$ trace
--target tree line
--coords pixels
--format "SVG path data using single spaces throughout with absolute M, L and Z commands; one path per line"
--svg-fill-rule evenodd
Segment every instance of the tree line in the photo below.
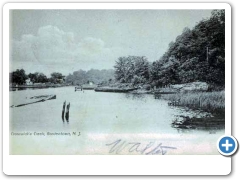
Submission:
M 213 85 L 213 86 L 224 87 L 225 83 L 225 10 L 212 10 L 210 18 L 201 20 L 192 30 L 188 28 L 184 28 L 182 34 L 178 36 L 174 42 L 170 42 L 168 49 L 160 59 L 150 63 L 147 58 L 143 56 L 141 57 L 137 56 L 119 57 L 115 64 L 115 77 L 118 82 L 125 83 L 148 83 L 154 86 L 162 86 L 172 84 L 189 83 L 187 82 L 201 81 L 206 82 Z
M 186 27 L 179 36 L 177 36 L 174 42 L 170 42 L 168 49 L 164 54 L 164 55 L 154 62 L 149 62 L 145 56 L 137 56 L 119 57 L 115 63 L 114 70 L 100 70 L 92 69 L 88 71 L 80 70 L 74 72 L 65 77 L 65 83 L 67 84 L 78 85 L 88 83 L 90 80 L 96 84 L 108 84 L 116 81 L 122 83 L 130 83 L 134 85 L 139 84 L 148 84 L 159 87 L 171 84 L 178 84 L 199 81 L 207 82 L 215 87 L 225 87 L 225 10 L 213 10 L 210 17 L 199 22 L 194 28 L 190 29 Z M 24 84 L 28 78 L 34 83 L 61 83 L 64 76 L 60 73 L 56 72 L 52 73 L 50 78 L 48 78 L 42 73 L 37 72 L 28 74 L 27 75 L 23 69 L 18 69 L 15 71 L 10 73 L 10 83 Z
M 22 85 L 26 84 L 26 80 L 29 79 L 33 84 L 36 83 L 46 83 L 59 84 L 63 83 L 63 79 L 65 84 L 72 85 L 79 85 L 89 83 L 90 81 L 96 84 L 108 84 L 113 81 L 114 81 L 114 70 L 110 69 L 111 70 L 100 70 L 92 69 L 88 71 L 81 70 L 75 71 L 71 74 L 71 73 L 67 76 L 66 77 L 61 74 L 63 73 L 55 72 L 51 73 L 51 76 L 48 78 L 45 74 L 38 72 L 26 74 L 24 69 L 17 69 L 16 71 L 10 72 L 9 77 L 10 75 L 10 83 L 19 84 L 17 85 Z
M 51 77 L 49 79 L 45 74 L 38 72 L 26 74 L 24 69 L 17 69 L 16 71 L 10 72 L 9 77 L 10 75 L 10 83 L 19 84 L 17 85 L 22 85 L 26 84 L 26 80 L 29 79 L 33 84 L 36 83 L 48 83 L 57 84 L 62 83 L 65 76 L 64 76 L 60 73 L 59 72 L 55 72 L 51 73 Z
M 71 74 L 71 73 L 67 76 L 66 77 L 66 82 L 67 84 L 78 85 L 85 84 L 91 82 L 95 83 L 96 84 L 100 84 L 104 85 L 109 83 L 110 82 L 114 80 L 114 70 L 110 69 L 111 70 L 101 70 L 93 69 L 86 71 L 79 69 L 81 70 L 75 71 Z

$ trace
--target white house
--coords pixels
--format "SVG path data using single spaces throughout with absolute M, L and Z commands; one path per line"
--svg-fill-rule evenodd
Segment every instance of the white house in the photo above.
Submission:
M 28 79 L 25 81 L 26 85 L 33 85 L 33 82 L 29 79 Z
M 91 81 L 89 81 L 89 85 L 93 86 L 91 85 L 95 84 Z

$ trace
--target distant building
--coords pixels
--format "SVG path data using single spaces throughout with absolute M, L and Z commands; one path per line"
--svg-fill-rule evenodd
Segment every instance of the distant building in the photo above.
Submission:
M 98 86 L 93 83 L 95 82 L 89 81 L 85 84 L 82 84 L 82 88 L 85 89 L 93 89 L 97 87 Z
M 60 78 L 56 81 L 61 84 L 65 82 L 65 76 L 62 76 L 62 78 Z
M 92 86 L 94 83 L 91 81 L 90 80 L 88 84 Z
M 33 85 L 33 82 L 29 79 L 28 79 L 25 81 L 26 85 Z

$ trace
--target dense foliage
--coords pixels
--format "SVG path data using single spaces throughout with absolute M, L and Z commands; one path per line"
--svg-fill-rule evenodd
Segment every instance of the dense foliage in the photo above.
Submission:
M 42 73 L 36 72 L 34 73 L 29 73 L 28 77 L 32 83 L 44 83 L 48 82 L 48 80 L 47 76 Z
M 61 73 L 57 72 L 53 72 L 55 73 L 51 73 L 51 77 L 49 78 L 49 82 L 56 84 L 62 83 L 65 76 L 64 77 Z
M 168 51 L 163 55 L 159 61 L 154 62 L 152 66 L 151 73 L 152 80 L 156 82 L 158 86 L 159 85 L 163 85 L 181 83 L 191 82 L 196 81 L 203 81 L 215 85 L 220 86 L 224 86 L 225 82 L 225 14 L 224 10 L 214 10 L 211 17 L 207 20 L 203 20 L 200 22 L 191 30 L 187 28 L 184 29 L 182 34 L 177 37 L 175 42 L 170 42 Z
M 145 83 L 149 78 L 149 63 L 146 57 L 142 56 L 143 57 L 135 56 L 130 56 L 128 57 L 120 57 L 117 62 L 116 60 L 116 65 L 114 66 L 115 70 L 115 76 L 116 80 L 121 82 L 122 83 L 131 83 L 135 84 L 140 83 Z
M 96 84 L 108 84 L 113 82 L 114 80 L 114 70 L 98 70 L 92 69 L 88 71 L 85 71 L 81 70 L 73 72 L 73 74 L 70 74 L 66 77 L 61 74 L 63 73 L 55 72 L 51 73 L 51 74 L 50 78 L 46 78 L 48 77 L 42 73 L 37 72 L 33 73 L 26 74 L 24 69 L 17 69 L 16 71 L 10 72 L 10 83 L 21 85 L 22 85 L 26 84 L 26 80 L 29 79 L 33 84 L 36 83 L 42 83 L 61 84 L 78 85 L 87 83 L 92 82 Z
M 48 77 L 42 73 L 37 72 L 33 73 L 26 74 L 24 69 L 17 69 L 16 71 L 10 72 L 9 77 L 10 75 L 10 83 L 21 85 L 22 85 L 26 84 L 26 80 L 29 79 L 33 84 L 38 83 L 52 83 L 54 84 L 63 83 L 64 79 L 65 75 L 64 77 L 61 73 L 56 72 L 52 73 L 50 78 L 46 78 Z
M 150 64 L 150 65 L 145 57 L 139 57 L 133 56 L 125 57 L 121 57 L 116 61 L 115 70 L 115 78 L 120 82 L 141 82 L 150 83 L 155 86 L 162 86 L 171 84 L 188 83 L 188 82 L 201 81 L 217 86 L 224 87 L 225 83 L 225 10 L 213 10 L 210 18 L 201 21 L 191 30 L 188 28 L 184 28 L 182 34 L 177 37 L 175 41 L 170 43 L 167 52 L 158 60 Z
M 81 70 L 75 71 L 74 70 L 73 74 L 68 74 L 70 75 L 66 76 L 66 83 L 69 84 L 78 85 L 85 84 L 91 81 L 92 82 L 96 84 L 106 84 L 112 81 L 114 76 L 114 71 L 112 70 L 100 70 L 92 69 L 88 71 Z
M 10 83 L 15 83 L 20 85 L 25 84 L 26 79 L 28 79 L 28 77 L 25 72 L 25 70 L 21 69 L 20 70 L 18 69 L 15 71 L 10 73 L 9 75 Z

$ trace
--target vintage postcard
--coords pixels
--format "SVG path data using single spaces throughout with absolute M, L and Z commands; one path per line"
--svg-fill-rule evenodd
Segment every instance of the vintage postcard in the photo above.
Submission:
M 8 100 L 8 118 L 4 121 L 9 121 L 5 128 L 8 139 L 8 154 L 12 159 L 18 155 L 88 155 L 80 157 L 95 159 L 100 156 L 89 155 L 109 155 L 102 158 L 110 156 L 111 160 L 118 157 L 130 158 L 131 155 L 153 155 L 161 160 L 162 155 L 176 159 L 186 155 L 203 155 L 211 161 L 211 157 L 218 158 L 223 161 L 232 162 L 220 155 L 216 144 L 219 138 L 226 134 L 231 134 L 231 36 L 231 10 L 229 4 L 160 4 L 108 4 L 85 3 L 76 5 L 64 4 L 39 4 L 39 6 L 31 4 L 8 4 L 5 8 L 5 21 L 8 49 L 4 51 L 7 64 L 4 68 L 9 78 L 7 84 L 4 85 L 8 92 L 4 95 Z

